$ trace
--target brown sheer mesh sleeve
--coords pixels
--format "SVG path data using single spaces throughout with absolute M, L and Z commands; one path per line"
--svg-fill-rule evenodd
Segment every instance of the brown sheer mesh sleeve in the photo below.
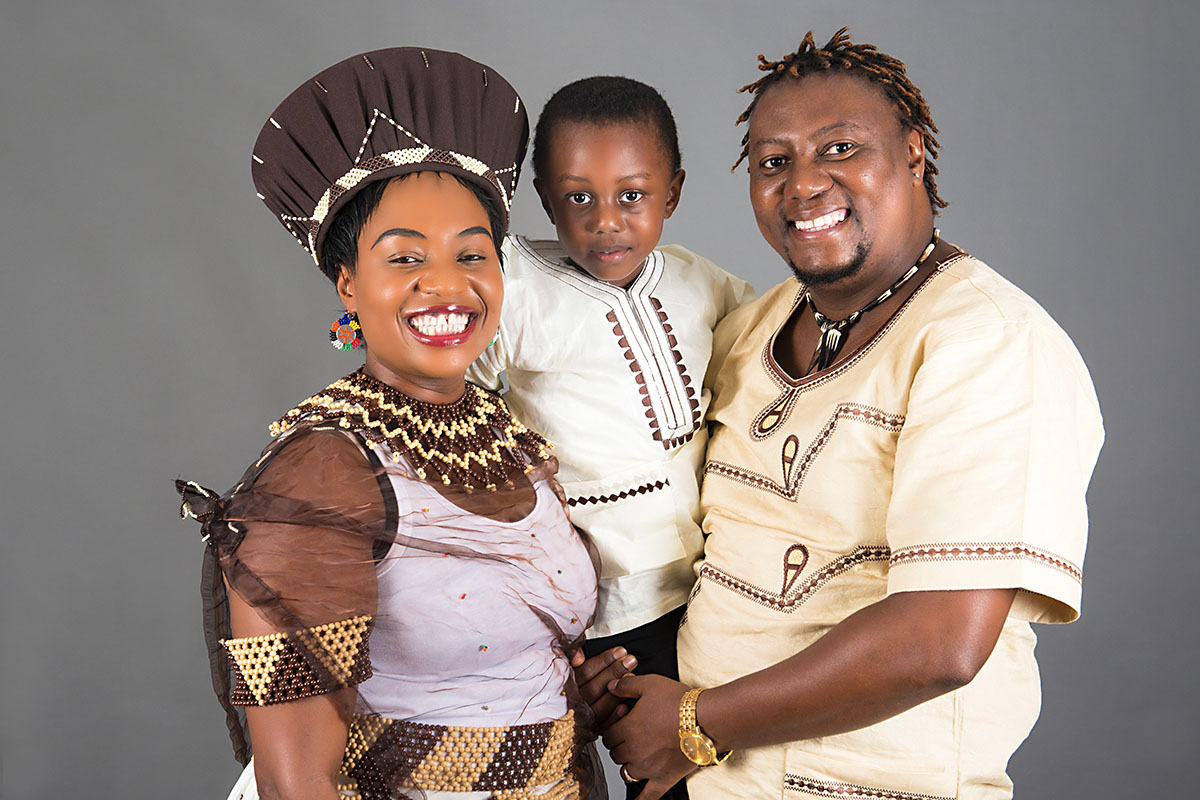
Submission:
M 223 519 L 243 532 L 237 548 L 219 558 L 228 585 L 278 631 L 303 629 L 362 616 L 373 617 L 376 605 L 373 542 L 386 535 L 386 509 L 375 468 L 364 451 L 351 436 L 336 430 L 318 429 L 302 432 L 281 442 L 249 484 L 234 492 Z
M 250 756 L 244 715 L 237 706 L 278 702 L 329 692 L 359 683 L 370 676 L 369 635 L 376 608 L 374 547 L 389 538 L 394 514 L 380 489 L 381 471 L 352 435 L 333 428 L 303 429 L 273 442 L 233 489 L 222 497 L 193 483 L 177 482 L 185 512 L 199 520 L 207 543 L 202 586 L 205 628 L 214 688 L 225 710 L 236 757 L 244 764 Z M 247 602 L 275 633 L 264 636 L 237 636 L 230 623 L 228 588 Z

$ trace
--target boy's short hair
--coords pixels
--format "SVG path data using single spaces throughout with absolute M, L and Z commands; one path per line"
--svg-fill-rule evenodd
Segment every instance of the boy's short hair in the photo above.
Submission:
M 681 157 L 675 120 L 669 106 L 659 92 L 645 83 L 622 76 L 594 76 L 570 83 L 557 90 L 545 104 L 536 125 L 533 146 L 533 164 L 535 176 L 540 178 L 544 169 L 550 135 L 554 127 L 563 122 L 582 122 L 600 125 L 616 123 L 648 123 L 657 127 L 664 152 L 671 162 L 673 172 L 681 170 Z

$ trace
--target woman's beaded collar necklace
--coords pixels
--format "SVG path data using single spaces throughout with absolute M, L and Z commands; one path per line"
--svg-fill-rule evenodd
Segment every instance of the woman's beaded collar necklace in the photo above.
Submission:
M 517 475 L 528 473 L 550 457 L 551 446 L 543 437 L 514 418 L 500 398 L 468 382 L 463 397 L 449 404 L 436 404 L 417 400 L 359 370 L 302 402 L 269 427 L 272 436 L 280 436 L 301 424 L 333 420 L 341 427 L 358 433 L 373 450 L 385 444 L 394 462 L 407 461 L 421 480 L 465 487 L 469 491 L 480 489 L 493 491 Z

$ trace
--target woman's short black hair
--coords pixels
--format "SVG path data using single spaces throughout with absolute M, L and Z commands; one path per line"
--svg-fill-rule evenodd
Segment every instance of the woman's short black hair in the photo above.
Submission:
M 535 130 L 533 146 L 533 164 L 535 177 L 543 177 L 550 137 L 555 126 L 564 122 L 584 122 L 600 125 L 618 123 L 638 123 L 652 125 L 657 129 L 664 153 L 671 162 L 673 172 L 679 172 L 682 163 L 675 120 L 669 106 L 659 92 L 645 83 L 622 76 L 594 76 L 570 83 L 557 90 L 546 103 L 539 117 Z
M 418 173 L 412 172 L 388 179 L 371 182 L 357 193 L 343 207 L 338 210 L 330 224 L 322 246 L 320 261 L 320 269 L 335 285 L 342 265 L 353 275 L 356 267 L 358 239 L 369 218 L 377 208 L 388 185 L 395 181 L 399 181 Z M 483 187 L 456 174 L 437 171 L 440 176 L 451 176 L 474 194 L 487 214 L 492 239 L 498 255 L 502 258 L 501 246 L 505 234 L 503 215 L 498 203 Z

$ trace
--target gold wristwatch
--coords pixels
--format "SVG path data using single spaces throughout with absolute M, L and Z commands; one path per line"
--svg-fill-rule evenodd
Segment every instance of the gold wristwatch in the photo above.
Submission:
M 688 760 L 702 767 L 720 764 L 733 752 L 731 751 L 718 755 L 712 740 L 700 729 L 696 717 L 697 700 L 704 688 L 695 688 L 686 692 L 681 699 L 679 715 L 679 727 L 680 749 Z

